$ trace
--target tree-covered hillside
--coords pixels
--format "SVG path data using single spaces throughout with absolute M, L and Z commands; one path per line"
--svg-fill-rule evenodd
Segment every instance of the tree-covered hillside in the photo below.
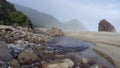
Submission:
M 5 0 L 0 0 L 0 25 L 15 25 L 13 24 L 20 26 L 30 26 L 31 25 L 31 21 L 23 14 L 15 9 L 13 4 L 10 3 Z

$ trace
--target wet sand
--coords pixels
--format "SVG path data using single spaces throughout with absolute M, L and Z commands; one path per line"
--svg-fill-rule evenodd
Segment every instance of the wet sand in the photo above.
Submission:
M 94 49 L 95 49 L 101 52 L 102 53 L 103 53 L 109 56 L 113 61 L 117 67 L 118 68 L 120 68 L 120 33 L 105 32 L 66 32 L 66 35 L 72 37 L 84 40 L 94 43 L 95 45 Z

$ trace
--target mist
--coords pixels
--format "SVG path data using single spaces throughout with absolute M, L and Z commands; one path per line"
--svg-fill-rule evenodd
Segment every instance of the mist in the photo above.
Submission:
M 25 6 L 33 8 L 41 12 L 43 12 L 49 14 L 53 16 L 60 21 L 64 23 L 64 22 L 69 21 L 73 19 L 77 19 L 78 20 L 83 24 L 91 31 L 97 31 L 98 29 L 98 24 L 101 19 L 105 19 L 115 26 L 115 27 L 118 32 L 120 31 L 120 26 L 119 28 L 120 24 L 120 18 L 119 20 L 120 16 L 120 10 L 119 5 L 120 7 L 120 1 L 118 0 L 102 0 L 98 1 L 94 0 L 93 1 L 85 0 L 59 0 L 61 1 L 53 0 L 33 0 L 35 1 L 31 0 L 32 1 L 28 0 L 23 0 L 25 1 L 17 0 L 7 0 L 13 3 L 19 4 Z
M 34 28 L 47 28 L 56 27 L 61 29 L 65 31 L 70 31 L 74 32 L 72 31 L 76 32 L 83 31 L 87 31 L 87 30 L 86 26 L 82 24 L 79 20 L 75 19 L 69 20 L 71 21 L 63 22 L 62 22 L 57 19 L 53 16 L 49 14 L 42 12 L 39 11 L 31 8 L 22 6 L 17 4 L 14 4 L 15 8 L 19 11 L 20 11 L 26 15 L 31 21 L 33 25 Z

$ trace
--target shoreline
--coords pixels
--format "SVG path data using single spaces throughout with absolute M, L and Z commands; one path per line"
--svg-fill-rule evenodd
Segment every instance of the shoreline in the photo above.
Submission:
M 96 46 L 93 48 L 100 51 L 105 54 L 109 56 L 115 64 L 117 68 L 119 68 L 120 66 L 120 59 L 119 61 L 120 53 L 119 55 L 120 50 L 120 46 L 119 41 L 120 43 L 119 36 L 120 38 L 120 33 L 114 32 L 66 32 L 65 34 L 68 36 L 79 39 L 91 42 L 95 44 Z

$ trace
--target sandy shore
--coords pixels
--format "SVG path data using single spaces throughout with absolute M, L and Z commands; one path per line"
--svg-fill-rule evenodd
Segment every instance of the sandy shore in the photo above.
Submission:
M 120 33 L 106 32 L 66 32 L 66 35 L 72 37 L 78 38 L 84 40 L 94 43 L 96 46 L 94 48 L 99 51 L 100 51 L 105 54 L 112 58 L 113 61 L 117 67 L 118 68 L 120 68 Z

